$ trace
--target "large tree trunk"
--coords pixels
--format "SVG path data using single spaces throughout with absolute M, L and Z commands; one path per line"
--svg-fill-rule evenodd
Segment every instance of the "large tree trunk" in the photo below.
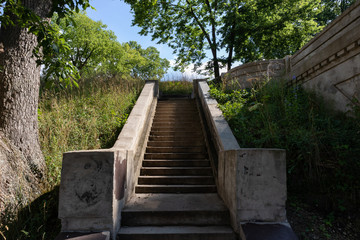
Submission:
M 1 26 L 0 38 L 0 42 L 3 46 L 3 50 L 0 55 L 0 131 L 17 147 L 24 156 L 33 173 L 40 179 L 43 177 L 46 168 L 43 156 L 40 148 L 38 134 L 38 114 L 37 116 L 40 79 L 40 68 L 36 63 L 36 59 L 32 56 L 32 52 L 38 42 L 36 37 L 25 29 L 15 26 Z M 52 0 L 23 0 L 24 6 L 32 10 L 42 18 L 46 17 L 51 9 Z

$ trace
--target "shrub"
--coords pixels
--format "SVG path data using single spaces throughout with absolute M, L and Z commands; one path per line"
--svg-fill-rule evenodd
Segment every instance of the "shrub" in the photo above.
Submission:
M 326 209 L 342 210 L 356 208 L 359 201 L 360 185 L 360 178 L 358 173 L 360 169 L 360 162 L 358 158 L 360 154 L 360 125 L 359 110 L 354 109 L 351 118 L 345 114 L 332 111 L 331 106 L 315 93 L 306 91 L 299 86 L 285 88 L 282 81 L 270 81 L 262 87 L 255 89 L 239 90 L 228 92 L 221 90 L 222 86 L 211 86 L 211 95 L 218 100 L 220 109 L 221 109 L 241 147 L 258 148 L 282 148 L 287 150 L 287 157 L 288 189 L 291 193 L 306 195 L 310 198 L 314 196 L 323 196 L 316 199 L 324 199 L 321 203 Z

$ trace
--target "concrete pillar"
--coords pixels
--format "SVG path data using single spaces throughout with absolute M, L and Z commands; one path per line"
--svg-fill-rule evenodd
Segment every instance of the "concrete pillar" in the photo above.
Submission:
M 94 232 L 109 231 L 115 234 L 120 226 L 120 212 L 121 208 L 124 203 L 126 172 L 126 152 L 109 150 L 96 150 L 92 151 L 80 151 L 64 153 L 63 161 L 61 185 L 60 186 L 59 209 L 59 217 L 62 223 L 62 232 L 83 231 L 92 231 Z

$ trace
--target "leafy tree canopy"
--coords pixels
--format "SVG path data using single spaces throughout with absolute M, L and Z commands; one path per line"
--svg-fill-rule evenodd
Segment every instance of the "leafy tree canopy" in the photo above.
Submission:
M 44 5 L 38 6 L 40 9 L 48 6 L 50 1 L 51 10 L 49 13 L 48 18 L 44 19 L 40 17 L 37 13 L 25 7 L 22 3 L 22 1 L 14 0 L 0 0 L 0 6 L 3 10 L 0 16 L 0 22 L 3 27 L 10 26 L 16 26 L 22 28 L 27 28 L 29 32 L 34 34 L 37 36 L 38 44 L 33 53 L 37 60 L 38 65 L 44 65 L 46 69 L 51 69 L 55 75 L 57 75 L 60 80 L 65 80 L 67 85 L 74 83 L 79 77 L 76 67 L 70 62 L 63 58 L 60 58 L 61 54 L 69 51 L 69 47 L 58 31 L 50 25 L 50 21 L 49 20 L 54 13 L 57 13 L 60 18 L 70 15 L 73 11 L 78 12 L 82 9 L 90 8 L 89 0 L 53 0 L 44 2 Z
M 169 62 L 165 59 L 160 58 L 158 50 L 152 47 L 143 50 L 140 45 L 135 42 L 126 43 L 122 44 L 118 42 L 116 36 L 112 31 L 107 29 L 107 26 L 100 21 L 94 21 L 87 16 L 85 12 L 79 12 L 60 19 L 55 15 L 52 20 L 52 28 L 61 34 L 62 39 L 66 39 L 66 43 L 69 47 L 64 51 L 58 53 L 57 58 L 63 59 L 72 64 L 79 72 L 82 78 L 93 78 L 100 75 L 107 77 L 111 77 L 117 75 L 124 77 L 132 76 L 144 79 L 160 79 L 166 72 L 169 66 Z M 58 83 L 59 77 L 54 71 L 57 66 L 49 65 L 45 69 L 45 79 L 49 80 L 48 84 Z
M 133 24 L 141 27 L 140 35 L 150 35 L 160 43 L 168 44 L 177 56 L 177 68 L 181 69 L 191 63 L 195 63 L 195 67 L 199 67 L 207 56 L 207 52 L 212 54 L 207 66 L 213 70 L 215 78 L 219 78 L 219 68 L 226 64 L 229 69 L 234 61 L 246 62 L 266 58 L 280 58 L 293 53 L 300 48 L 311 38 L 324 27 L 325 21 L 320 21 L 320 15 L 332 1 L 326 0 L 245 0 L 241 1 L 235 0 L 156 0 L 124 0 L 131 8 L 134 15 Z M 226 52 L 226 56 L 219 56 L 219 52 Z M 350 2 L 353 0 L 342 0 L 341 2 Z M 332 19 L 328 16 L 321 19 Z M 329 8 L 329 12 L 334 11 Z
M 323 28 L 316 21 L 315 17 L 321 11 L 320 0 L 250 0 L 242 2 L 234 1 L 228 8 L 221 31 L 224 36 L 223 46 L 229 51 L 233 48 L 234 52 L 234 56 L 232 60 L 239 60 L 243 62 L 248 62 L 260 59 L 266 59 L 281 58 L 287 55 L 292 54 L 299 49 L 312 38 L 315 33 L 319 32 Z M 227 59 L 229 64 L 230 59 Z
M 344 11 L 352 4 L 357 1 L 355 0 L 321 0 L 321 4 L 323 7 L 323 11 L 317 15 L 317 21 L 321 24 L 325 25 L 329 23 L 333 20 Z
M 135 77 L 139 77 L 143 79 L 160 79 L 163 77 L 170 65 L 169 61 L 166 59 L 161 59 L 158 50 L 154 47 L 149 47 L 145 49 L 142 49 L 140 44 L 139 44 L 135 41 L 130 41 L 130 42 L 126 44 L 133 50 L 134 50 L 139 53 L 143 57 L 145 61 L 140 64 L 136 64 L 133 69 L 132 74 Z

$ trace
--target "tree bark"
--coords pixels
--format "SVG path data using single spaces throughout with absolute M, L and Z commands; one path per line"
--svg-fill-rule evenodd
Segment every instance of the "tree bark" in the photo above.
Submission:
M 214 73 L 215 81 L 221 82 L 220 71 L 219 61 L 217 57 L 217 50 L 215 49 L 216 50 L 212 50 L 213 59 L 214 69 Z
M 37 116 L 39 94 L 40 78 L 40 68 L 36 63 L 36 59 L 32 56 L 32 52 L 38 43 L 35 35 L 28 33 L 27 29 L 21 28 L 17 26 L 1 26 L 0 38 L 0 42 L 3 46 L 3 50 L 0 55 L 0 131 L 19 149 L 26 159 L 33 173 L 40 179 L 44 176 L 46 165 L 40 147 L 38 133 L 38 114 Z M 52 0 L 24 0 L 23 5 L 33 11 L 43 19 L 50 13 Z M 16 15 L 11 17 L 15 19 Z

